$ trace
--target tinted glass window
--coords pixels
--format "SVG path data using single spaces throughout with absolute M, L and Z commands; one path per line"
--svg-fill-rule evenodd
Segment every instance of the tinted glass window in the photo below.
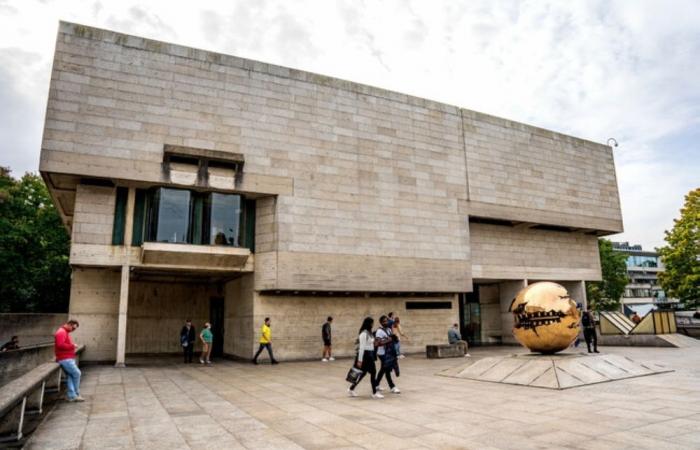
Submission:
M 241 197 L 237 195 L 231 195 L 214 193 L 211 195 L 210 232 L 210 244 L 221 245 L 240 246 L 239 238 L 241 213 Z
M 188 238 L 190 211 L 190 192 L 185 190 L 167 189 L 164 188 L 159 190 L 158 213 L 156 240 L 159 242 L 184 243 L 188 242 Z

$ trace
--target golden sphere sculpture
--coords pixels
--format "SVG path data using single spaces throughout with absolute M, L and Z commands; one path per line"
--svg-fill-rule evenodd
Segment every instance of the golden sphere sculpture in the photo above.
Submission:
M 557 283 L 549 282 L 536 282 L 521 290 L 511 304 L 510 309 L 514 317 L 513 335 L 518 341 L 533 352 L 539 352 L 545 354 L 552 354 L 567 348 L 579 334 L 580 324 L 580 315 L 575 302 L 570 298 L 566 289 Z

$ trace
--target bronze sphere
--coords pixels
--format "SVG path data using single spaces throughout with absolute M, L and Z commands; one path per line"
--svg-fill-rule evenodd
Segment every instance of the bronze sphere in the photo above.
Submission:
M 523 345 L 532 351 L 547 354 L 552 354 L 567 348 L 579 334 L 580 324 L 580 314 L 574 301 L 570 298 L 566 289 L 561 285 L 551 282 L 536 282 L 521 290 L 511 304 L 510 309 L 514 317 L 513 335 Z

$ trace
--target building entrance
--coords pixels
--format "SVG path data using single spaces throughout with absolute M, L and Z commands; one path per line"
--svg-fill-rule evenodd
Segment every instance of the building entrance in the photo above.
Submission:
M 209 315 L 211 326 L 211 330 L 213 334 L 213 338 L 212 357 L 219 357 L 223 356 L 224 332 L 224 298 L 220 297 L 210 297 L 210 311 Z
M 474 291 L 469 293 L 459 294 L 460 325 L 460 331 L 463 339 L 467 341 L 470 346 L 477 345 L 481 345 L 481 311 L 479 301 L 478 286 L 474 286 Z

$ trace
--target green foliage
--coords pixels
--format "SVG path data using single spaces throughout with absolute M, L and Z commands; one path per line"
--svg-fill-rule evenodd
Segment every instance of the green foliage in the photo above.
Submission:
M 602 281 L 598 282 L 586 282 L 586 289 L 588 302 L 591 308 L 597 311 L 603 311 L 616 310 L 620 308 L 620 299 L 629 281 L 626 264 L 627 255 L 613 250 L 611 241 L 604 239 L 599 239 L 598 244 L 600 257 L 602 277 Z
M 665 271 L 659 274 L 659 281 L 668 297 L 678 298 L 687 308 L 700 308 L 700 187 L 689 192 L 685 198 L 685 203 L 679 219 L 674 219 L 674 225 L 671 231 L 665 231 L 667 245 L 658 249 L 665 267 Z
M 68 263 L 69 247 L 69 237 L 42 179 L 36 174 L 26 173 L 19 181 L 9 176 L 9 169 L 0 168 L 0 280 L 0 312 L 67 312 L 71 270 Z

